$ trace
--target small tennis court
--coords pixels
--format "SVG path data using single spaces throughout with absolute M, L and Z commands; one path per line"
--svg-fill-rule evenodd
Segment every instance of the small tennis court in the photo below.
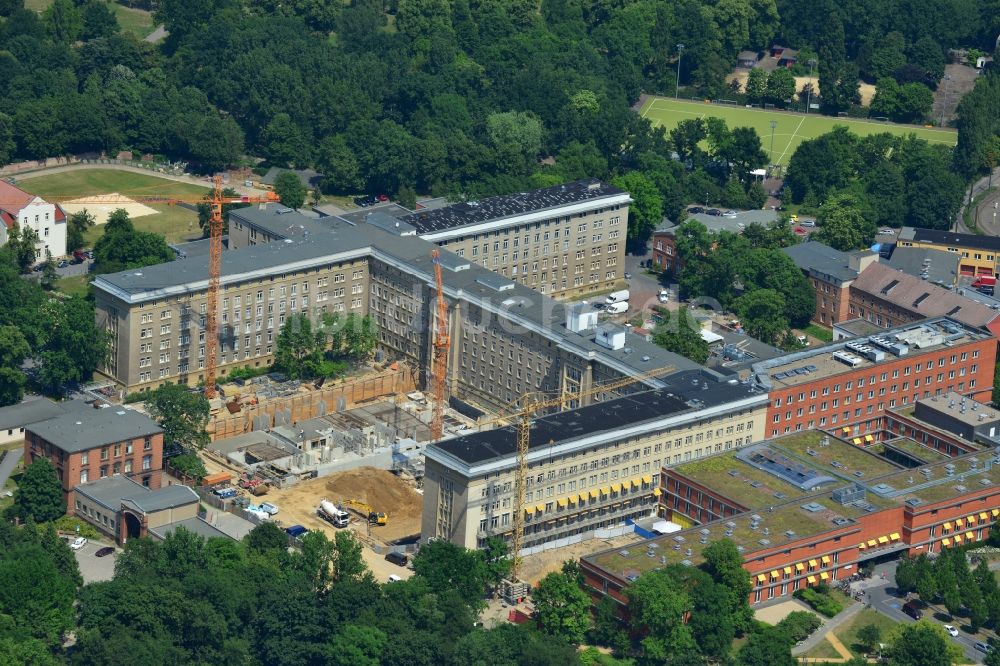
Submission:
M 865 120 L 843 117 L 834 118 L 813 113 L 808 114 L 755 108 L 749 109 L 738 105 L 701 101 L 679 100 L 656 97 L 650 97 L 639 112 L 655 125 L 665 127 L 668 131 L 683 120 L 696 118 L 715 117 L 725 120 L 729 127 L 753 127 L 760 137 L 764 151 L 770 154 L 772 164 L 785 165 L 800 143 L 831 131 L 835 125 L 846 125 L 854 133 L 860 136 L 886 132 L 900 136 L 914 134 L 930 142 L 953 146 L 957 143 L 957 130 L 898 124 L 884 121 Z M 773 155 L 771 151 L 771 121 L 775 121 L 773 140 Z

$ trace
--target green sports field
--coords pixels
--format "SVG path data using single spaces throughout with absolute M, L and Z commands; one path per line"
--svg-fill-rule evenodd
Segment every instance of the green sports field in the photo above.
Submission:
M 642 106 L 641 115 L 649 119 L 657 126 L 663 126 L 669 131 L 682 120 L 709 116 L 724 119 L 729 127 L 747 126 L 756 129 L 766 153 L 771 148 L 771 120 L 777 121 L 774 133 L 772 164 L 785 165 L 801 142 L 831 131 L 835 125 L 847 125 L 852 132 L 861 136 L 886 132 L 898 135 L 914 134 L 930 142 L 954 146 L 957 140 L 957 134 L 955 130 L 854 119 L 844 117 L 836 118 L 814 114 L 795 113 L 776 110 L 749 109 L 740 106 L 652 97 Z

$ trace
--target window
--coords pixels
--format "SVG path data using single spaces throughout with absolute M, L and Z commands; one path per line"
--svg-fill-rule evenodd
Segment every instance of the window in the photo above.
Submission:
M 88 482 L 89 474 L 88 469 L 84 469 L 80 471 L 80 483 L 83 484 Z
M 144 455 L 142 461 L 142 467 L 143 471 L 153 469 L 151 464 L 152 460 L 152 455 Z

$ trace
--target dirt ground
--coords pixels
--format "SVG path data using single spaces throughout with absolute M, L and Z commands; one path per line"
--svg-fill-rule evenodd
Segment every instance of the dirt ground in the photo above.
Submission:
M 70 215 L 85 209 L 95 217 L 96 224 L 104 224 L 113 211 L 122 208 L 128 212 L 130 218 L 135 218 L 143 216 L 157 214 L 158 211 L 119 193 L 112 193 L 90 196 L 77 200 L 67 201 L 61 204 L 62 208 Z
M 813 612 L 809 606 L 797 600 L 790 600 L 755 610 L 754 613 L 755 618 L 759 621 L 774 625 L 776 624 L 793 612 L 800 611 Z
M 278 516 L 284 525 L 300 524 L 311 530 L 330 525 L 316 516 L 316 510 L 321 500 L 325 498 L 335 503 L 347 499 L 356 499 L 371 505 L 373 509 L 387 514 L 389 523 L 385 526 L 371 526 L 371 538 L 385 543 L 420 533 L 422 496 L 405 481 L 387 471 L 369 467 L 362 468 L 302 482 L 286 489 L 271 489 L 267 495 L 261 498 L 278 505 L 280 510 Z M 352 527 L 362 535 L 368 535 L 368 523 L 352 511 Z
M 866 106 L 870 105 L 875 93 L 875 87 L 863 81 L 859 83 L 859 91 L 862 105 Z M 807 83 L 812 83 L 815 90 L 819 91 L 818 76 L 798 76 L 794 77 L 796 88 L 796 92 L 801 92 Z M 748 70 L 737 70 L 726 77 L 726 81 L 738 80 L 744 89 L 748 76 Z
M 565 561 L 570 560 L 577 560 L 583 556 L 610 549 L 616 549 L 638 542 L 643 539 L 633 533 L 624 536 L 607 539 L 591 539 L 575 544 L 523 557 L 519 577 L 534 586 L 548 573 L 559 571 Z

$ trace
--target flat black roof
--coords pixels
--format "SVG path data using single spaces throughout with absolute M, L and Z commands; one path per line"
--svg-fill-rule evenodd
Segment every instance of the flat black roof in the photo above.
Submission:
M 402 218 L 417 229 L 418 234 L 430 233 L 524 214 L 625 193 L 619 189 L 596 179 L 587 179 L 541 189 L 454 204 L 441 208 L 416 212 Z
M 529 448 L 567 441 L 588 435 L 615 430 L 652 420 L 727 403 L 756 395 L 764 399 L 764 394 L 755 387 L 724 378 L 720 374 L 698 368 L 678 372 L 659 378 L 665 388 L 646 391 L 538 418 L 533 422 Z M 431 445 L 469 464 L 473 464 L 514 455 L 516 451 L 516 429 L 513 426 L 459 437 Z
M 635 394 L 621 398 L 538 418 L 532 424 L 529 449 L 545 446 L 604 431 L 612 430 L 691 409 L 686 403 L 671 392 L 655 390 Z M 505 458 L 515 454 L 517 446 L 516 428 L 511 426 L 445 440 L 433 446 L 470 464 L 479 463 L 496 458 Z
M 957 246 L 978 248 L 992 250 L 1000 250 L 1000 237 L 955 232 L 920 228 L 913 228 L 912 241 L 940 244 L 951 246 Z

